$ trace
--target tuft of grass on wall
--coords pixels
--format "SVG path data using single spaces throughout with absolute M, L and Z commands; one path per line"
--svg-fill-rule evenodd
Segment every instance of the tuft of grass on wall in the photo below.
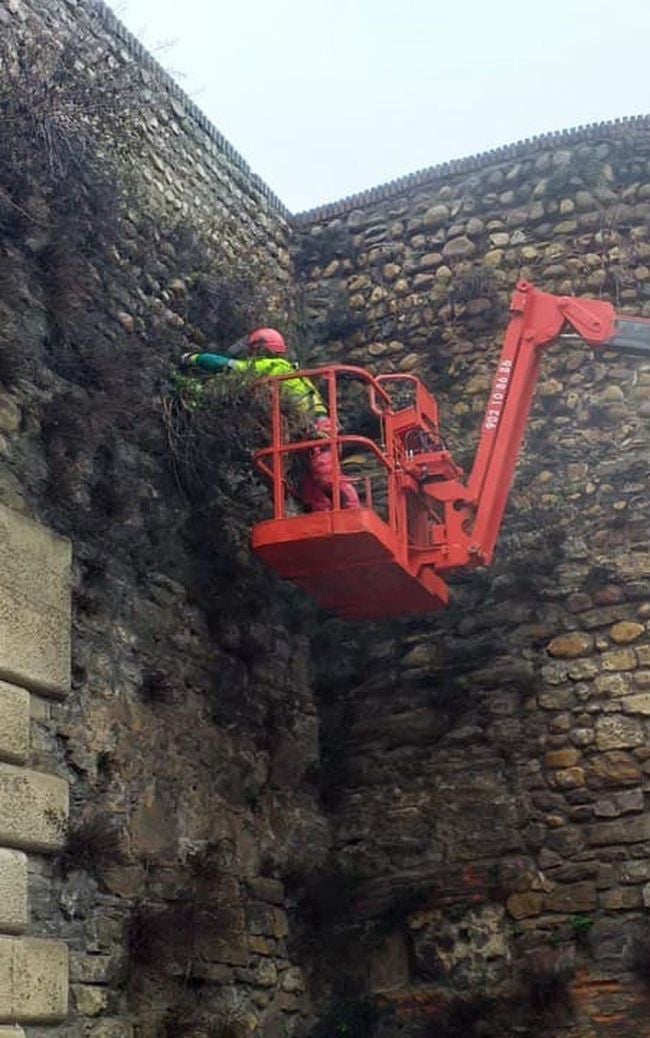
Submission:
M 57 864 L 61 873 L 66 876 L 73 871 L 87 871 L 100 880 L 103 870 L 120 862 L 122 858 L 119 830 L 114 819 L 104 814 L 96 814 L 72 823 L 66 830 L 64 847 L 57 856 Z
M 548 1016 L 563 1017 L 570 1014 L 573 1004 L 570 983 L 575 973 L 575 961 L 568 950 L 549 947 L 534 949 L 527 957 L 522 968 L 521 975 L 528 1004 L 534 1013 Z

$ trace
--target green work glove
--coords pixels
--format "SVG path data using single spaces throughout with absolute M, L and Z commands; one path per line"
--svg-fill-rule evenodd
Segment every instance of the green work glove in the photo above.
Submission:
M 210 353 L 193 354 L 192 361 L 192 365 L 209 372 L 216 372 L 234 366 L 233 361 L 229 358 L 222 355 Z

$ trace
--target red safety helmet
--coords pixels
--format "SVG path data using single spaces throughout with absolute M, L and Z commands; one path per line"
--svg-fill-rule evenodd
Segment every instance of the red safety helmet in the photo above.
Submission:
M 251 352 L 255 352 L 260 349 L 264 349 L 269 352 L 275 354 L 287 354 L 287 347 L 284 338 L 277 330 L 270 328 L 260 328 L 250 333 L 248 340 L 248 347 Z

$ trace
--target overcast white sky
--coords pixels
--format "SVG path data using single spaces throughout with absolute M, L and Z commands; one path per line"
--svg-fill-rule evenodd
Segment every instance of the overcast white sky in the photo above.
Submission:
M 650 111 L 650 2 L 644 0 L 231 0 L 111 0 L 116 14 L 160 61 L 252 167 L 294 212 L 310 208 L 430 165 L 482 151 L 546 131 Z

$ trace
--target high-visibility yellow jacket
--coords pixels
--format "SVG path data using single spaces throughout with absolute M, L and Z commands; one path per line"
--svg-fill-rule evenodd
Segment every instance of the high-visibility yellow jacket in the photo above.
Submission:
M 242 359 L 233 359 L 210 353 L 192 355 L 191 364 L 207 371 L 216 371 L 228 369 L 251 373 L 257 378 L 271 378 L 286 375 L 297 370 L 296 365 L 282 357 L 253 357 Z M 283 391 L 300 412 L 315 418 L 327 416 L 328 412 L 324 400 L 311 379 L 302 377 L 288 378 L 283 381 Z

